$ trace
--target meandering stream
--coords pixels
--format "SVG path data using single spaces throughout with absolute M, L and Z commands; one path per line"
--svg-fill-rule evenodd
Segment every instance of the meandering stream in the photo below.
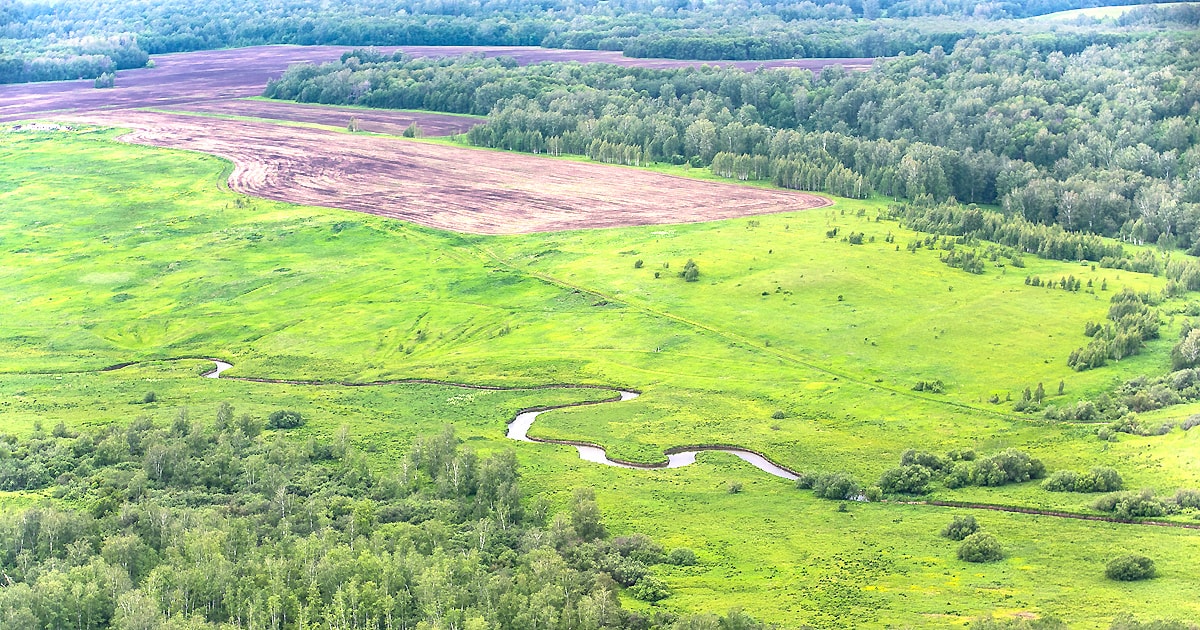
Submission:
M 714 451 L 728 453 L 771 475 L 789 480 L 797 480 L 796 473 L 771 461 L 762 454 L 736 447 L 711 445 L 674 447 L 667 451 L 667 462 L 657 464 L 643 464 L 610 459 L 603 448 L 595 444 L 573 441 L 530 437 L 528 433 L 536 418 L 547 411 L 580 405 L 576 403 L 520 412 L 508 425 L 507 437 L 512 440 L 533 443 L 548 443 L 575 446 L 582 460 L 615 467 L 634 469 L 678 468 L 694 464 L 698 453 L 705 451 Z M 203 377 L 216 379 L 233 366 L 227 362 L 216 359 L 207 359 L 215 365 L 213 370 L 205 373 Z M 633 400 L 639 396 L 638 392 L 617 390 L 620 397 L 585 404 L 585 405 L 606 404 Z M 441 383 L 466 388 L 496 390 L 523 390 L 532 388 L 513 387 L 509 388 L 476 386 L 461 384 Z M 233 378 L 230 380 L 251 380 L 257 382 L 280 382 L 294 384 L 306 384 L 296 381 Z M 394 384 L 405 381 L 385 381 L 371 384 L 377 385 Z M 313 386 L 322 383 L 312 382 Z

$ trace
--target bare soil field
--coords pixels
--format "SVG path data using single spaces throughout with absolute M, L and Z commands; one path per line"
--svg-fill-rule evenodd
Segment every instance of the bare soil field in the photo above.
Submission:
M 391 110 L 381 110 L 302 104 L 284 101 L 264 101 L 237 99 L 193 102 L 169 108 L 176 111 L 231 115 L 319 124 L 345 128 L 353 117 L 357 119 L 361 130 L 400 136 L 411 123 L 416 123 L 424 136 L 443 136 L 464 133 L 474 126 L 485 122 L 486 118 L 431 113 Z
M 199 151 L 227 158 L 236 164 L 229 180 L 230 187 L 246 194 L 293 203 L 341 208 L 404 220 L 431 227 L 478 234 L 508 234 L 638 225 L 686 223 L 800 210 L 829 205 L 832 201 L 815 195 L 687 179 L 638 170 L 518 154 L 433 145 L 378 136 L 361 136 L 316 129 L 140 111 L 78 113 L 65 118 L 82 122 L 134 129 L 122 139 L 133 143 Z
M 260 46 L 255 47 L 154 56 L 156 67 L 119 71 L 113 88 L 95 89 L 91 80 L 6 85 L 0 86 L 0 122 L 47 116 L 51 114 L 110 109 L 125 109 L 147 107 L 172 107 L 191 102 L 234 99 L 260 95 L 268 80 L 278 76 L 292 64 L 332 62 L 352 48 L 339 46 Z M 764 67 L 793 67 L 817 70 L 836 63 L 853 70 L 870 68 L 871 59 L 805 59 L 745 62 L 711 62 L 625 58 L 620 52 L 547 49 L 535 47 L 481 47 L 413 46 L 402 48 L 408 53 L 422 57 L 478 54 L 491 57 L 511 56 L 524 64 L 548 61 L 600 62 L 643 67 L 697 67 L 703 65 L 730 65 L 745 69 Z M 377 49 L 385 53 L 395 52 L 397 46 Z

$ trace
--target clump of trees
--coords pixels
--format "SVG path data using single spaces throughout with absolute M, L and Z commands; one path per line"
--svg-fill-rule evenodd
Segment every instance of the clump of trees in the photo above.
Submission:
M 1103 326 L 1089 323 L 1085 328 L 1085 334 L 1093 339 L 1087 346 L 1072 351 L 1067 364 L 1077 371 L 1081 371 L 1102 366 L 1109 360 L 1119 360 L 1139 352 L 1145 341 L 1158 338 L 1161 322 L 1158 312 L 1151 307 L 1152 299 L 1150 295 L 1140 295 L 1127 288 L 1112 297 L 1107 319 L 1112 323 Z
M 1192 489 L 1180 489 L 1172 496 L 1156 496 L 1153 490 L 1145 489 L 1139 491 L 1112 492 L 1094 501 L 1091 508 L 1108 513 L 1120 519 L 1131 520 L 1142 518 L 1154 518 L 1186 511 L 1200 511 L 1200 490 Z
M 263 627 L 350 627 L 345 620 L 356 614 L 358 627 L 431 627 L 452 617 L 460 627 L 518 628 L 555 622 L 562 628 L 665 628 L 695 620 L 662 612 L 643 614 L 623 610 L 616 593 L 626 587 L 631 595 L 653 602 L 671 594 L 651 568 L 661 562 L 694 563 L 694 554 L 678 548 L 669 555 L 647 535 L 610 535 L 591 489 L 577 489 L 564 512 L 549 515 L 544 503 L 523 500 L 515 454 L 504 450 L 482 458 L 460 442 L 452 428 L 414 440 L 406 457 L 383 471 L 373 469 L 343 430 L 334 441 L 264 439 L 261 422 L 224 404 L 207 424 L 182 413 L 167 427 L 144 420 L 75 433 L 60 425 L 49 436 L 39 429 L 26 439 L 0 435 L 0 488 L 43 492 L 51 498 L 37 506 L 0 512 L 0 618 L 6 628 L 81 627 L 96 629 L 221 624 Z M 742 628 L 763 627 L 739 613 L 731 613 Z
M 1123 482 L 1121 477 L 1117 471 L 1109 467 L 1095 467 L 1086 473 L 1078 473 L 1068 470 L 1059 470 L 1050 475 L 1043 483 L 1043 489 L 1054 492 L 1078 492 L 1085 493 L 1118 491 L 1122 489 Z
M 842 472 L 832 473 L 800 473 L 796 482 L 796 487 L 800 489 L 811 489 L 816 497 L 837 500 L 861 500 L 863 496 L 863 491 L 861 486 L 850 474 Z
M 910 449 L 902 454 L 900 465 L 885 472 L 878 482 L 879 489 L 886 494 L 926 494 L 930 489 L 930 484 L 939 480 L 945 487 L 953 489 L 970 485 L 987 486 L 996 486 L 1023 482 L 1044 477 L 1046 472 L 1044 463 L 1022 451 L 1010 448 L 988 457 L 978 458 L 973 450 L 951 451 L 944 457 L 929 452 Z

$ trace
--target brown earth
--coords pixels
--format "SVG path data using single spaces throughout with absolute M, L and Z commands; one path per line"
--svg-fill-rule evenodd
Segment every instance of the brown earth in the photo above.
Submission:
M 223 100 L 261 95 L 268 80 L 278 77 L 291 64 L 335 61 L 352 47 L 336 46 L 259 46 L 255 47 L 154 56 L 156 67 L 119 71 L 113 89 L 95 89 L 91 80 L 5 85 L 0 85 L 0 122 L 42 117 L 55 113 L 147 107 L 172 107 L 197 101 Z M 749 70 L 761 67 L 793 67 L 817 70 L 833 64 L 856 70 L 870 68 L 872 59 L 805 59 L 745 62 L 711 62 L 624 58 L 620 52 L 547 49 L 535 47 L 474 47 L 410 46 L 402 49 L 416 56 L 446 56 L 473 53 L 491 57 L 510 56 L 524 64 L 546 61 L 600 62 L 643 67 L 697 67 L 703 65 L 729 65 Z M 397 47 L 382 47 L 379 52 L 392 53 Z
M 472 127 L 484 123 L 487 119 L 478 117 L 407 111 L 308 105 L 284 101 L 262 101 L 238 99 L 193 102 L 171 107 L 175 111 L 233 115 L 276 120 L 312 123 L 346 128 L 352 117 L 358 119 L 360 130 L 400 136 L 411 123 L 416 123 L 424 136 L 443 136 L 464 133 Z
M 81 122 L 134 129 L 123 139 L 133 143 L 199 151 L 224 157 L 236 163 L 228 184 L 246 194 L 293 203 L 341 208 L 404 220 L 431 227 L 478 234 L 507 234 L 623 226 L 696 222 L 799 210 L 829 205 L 831 200 L 810 194 L 701 181 L 638 170 L 518 154 L 434 145 L 378 136 L 363 136 L 315 129 L 140 111 L 86 113 L 62 117 Z

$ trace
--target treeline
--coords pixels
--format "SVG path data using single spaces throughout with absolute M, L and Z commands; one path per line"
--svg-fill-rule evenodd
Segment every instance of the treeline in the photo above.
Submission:
M 625 51 L 632 56 L 711 59 L 754 59 L 827 56 L 873 56 L 915 52 L 939 45 L 948 48 L 972 31 L 995 29 L 983 20 L 1018 17 L 1092 5 L 1085 0 L 1063 0 L 1033 3 L 972 0 L 832 0 L 828 2 L 757 2 L 689 3 L 672 0 L 611 0 L 601 3 L 578 0 L 448 2 L 443 0 L 360 0 L 332 5 L 305 0 L 256 2 L 166 0 L 150 4 L 97 0 L 64 3 L 47 0 L 22 0 L 0 6 L 0 39 L 44 44 L 85 34 L 100 36 L 138 34 L 149 52 L 160 53 L 274 43 L 366 45 L 528 45 Z M 925 26 L 903 21 L 913 16 L 948 16 Z M 1092 32 L 1060 29 L 1066 37 L 1106 37 Z M 964 17 L 981 20 L 970 26 L 962 25 Z
M 750 175 L 758 158 L 766 158 L 771 179 L 780 171 L 770 161 L 793 161 L 799 165 L 784 185 L 831 191 L 824 179 L 835 170 L 846 189 L 901 198 L 995 204 L 1033 224 L 1122 238 L 1131 242 L 1192 248 L 1200 237 L 1200 81 L 1184 80 L 1198 71 L 1183 61 L 1200 52 L 1200 37 L 1170 36 L 1114 46 L 1092 46 L 1073 56 L 1039 51 L 1038 36 L 992 35 L 963 39 L 949 55 L 939 49 L 882 63 L 870 72 L 773 70 L 749 73 L 711 68 L 661 70 L 600 65 L 551 64 L 517 67 L 510 60 L 382 58 L 366 51 L 339 64 L 293 68 L 266 89 L 266 96 L 304 101 L 487 114 L 490 120 L 467 135 L 471 144 L 514 150 L 587 154 L 594 141 L 638 148 L 638 159 L 711 168 L 719 153 L 742 158 L 742 168 L 718 163 L 716 171 Z
M 958 236 L 995 242 L 1046 259 L 1072 261 L 1088 260 L 1098 262 L 1107 259 L 1109 266 L 1116 266 L 1116 260 L 1125 260 L 1125 252 L 1121 245 L 1092 234 L 1065 231 L 1061 226 L 1032 223 L 1020 215 L 1009 215 L 999 212 L 981 209 L 972 204 L 967 206 L 951 203 L 917 203 L 891 204 L 882 217 L 901 222 L 902 226 L 913 230 L 935 234 Z
M 0 48 L 0 83 L 12 83 L 82 79 L 93 79 L 116 70 L 144 67 L 150 59 L 134 37 L 114 37 L 102 39 L 86 39 L 77 43 L 61 45 L 38 54 L 5 54 Z
M 758 629 L 762 626 L 738 612 L 723 618 L 680 618 L 662 611 L 641 613 L 624 610 L 616 594 L 622 589 L 650 602 L 671 595 L 649 568 L 662 562 L 695 563 L 695 554 L 681 547 L 668 554 L 646 535 L 610 536 L 590 490 L 577 490 L 567 511 L 548 516 L 545 504 L 522 502 L 515 456 L 509 450 L 482 457 L 461 445 L 451 429 L 416 440 L 406 458 L 381 475 L 351 445 L 344 429 L 333 442 L 292 440 L 263 432 L 260 422 L 223 404 L 213 421 L 201 422 L 182 412 L 170 427 L 158 427 L 145 420 L 77 434 L 60 424 L 48 435 L 38 427 L 28 440 L 0 435 L 0 488 L 42 492 L 54 498 L 34 507 L 0 513 L 0 628 L 364 628 L 623 628 L 718 627 Z

